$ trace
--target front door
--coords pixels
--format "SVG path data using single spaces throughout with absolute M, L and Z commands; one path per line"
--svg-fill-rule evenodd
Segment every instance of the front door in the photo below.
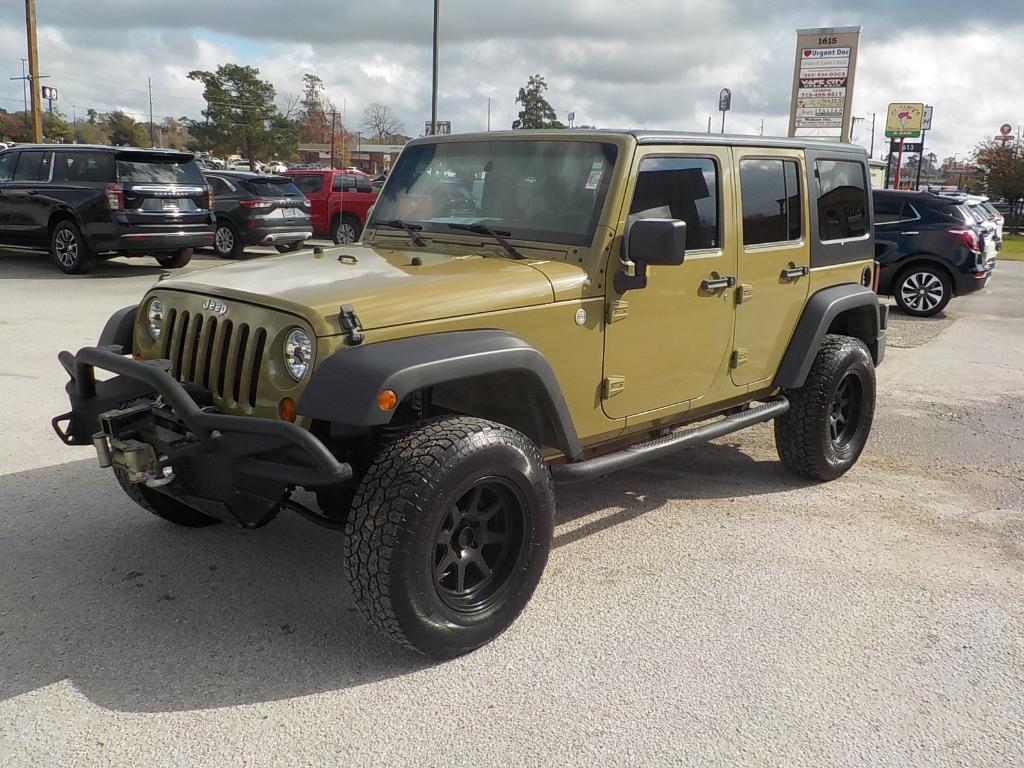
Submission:
M 808 291 L 810 261 L 806 179 L 803 153 L 798 150 L 752 148 L 735 148 L 738 171 L 741 236 L 738 258 L 738 277 L 735 340 L 731 366 L 733 383 L 739 386 L 766 382 L 774 376 L 803 308 Z
M 730 349 L 734 313 L 733 292 L 727 283 L 736 275 L 736 243 L 723 238 L 733 196 L 733 177 L 728 147 L 674 148 L 670 150 L 642 147 L 635 158 L 631 186 L 617 231 L 627 232 L 628 222 L 640 218 L 677 218 L 687 223 L 687 250 L 682 266 L 648 266 L 648 287 L 617 294 L 608 279 L 608 320 L 605 331 L 605 376 L 601 395 L 605 414 L 615 419 L 658 410 L 685 409 L 687 402 L 698 400 L 709 391 Z M 611 274 L 620 266 L 614 256 L 608 265 Z

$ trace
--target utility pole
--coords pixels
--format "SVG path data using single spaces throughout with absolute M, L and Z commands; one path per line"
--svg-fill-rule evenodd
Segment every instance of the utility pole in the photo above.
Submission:
M 24 106 L 24 110 L 27 132 L 31 133 L 31 120 L 28 103 L 29 98 L 28 93 L 30 79 L 26 73 L 26 67 L 27 59 L 21 57 L 22 70 L 23 92 Z
M 874 153 L 875 131 L 875 125 L 876 113 L 872 111 L 872 130 L 870 144 L 870 151 L 869 158 L 874 159 Z
M 335 143 L 336 123 L 337 111 L 332 109 L 331 133 L 330 152 L 330 166 L 332 170 L 335 168 Z
M 151 83 L 151 77 L 148 77 L 149 105 L 150 131 L 150 143 L 151 147 L 155 147 L 155 130 L 153 112 L 152 90 Z
M 35 0 L 25 0 L 26 14 L 26 25 L 29 72 L 31 92 L 31 130 L 33 143 L 42 143 L 41 95 L 39 91 L 39 68 L 36 35 L 36 21 Z
M 921 150 L 918 157 L 918 161 L 915 185 L 915 191 L 919 191 L 924 153 L 925 139 L 927 132 L 928 131 L 922 130 L 921 137 Z
M 72 105 L 73 115 L 73 136 L 75 144 L 79 143 L 78 139 L 77 118 L 77 109 L 76 105 Z
M 491 99 L 492 98 L 488 97 L 487 102 L 487 131 L 490 132 L 491 128 Z
M 710 115 L 708 116 L 707 127 L 707 134 L 711 134 L 712 120 L 712 116 Z
M 759 135 L 762 136 L 764 135 L 764 119 L 762 118 L 760 122 L 760 130 Z
M 438 86 L 438 56 L 439 6 L 440 0 L 434 0 L 433 33 L 432 88 L 431 115 L 431 135 L 437 135 L 437 108 Z

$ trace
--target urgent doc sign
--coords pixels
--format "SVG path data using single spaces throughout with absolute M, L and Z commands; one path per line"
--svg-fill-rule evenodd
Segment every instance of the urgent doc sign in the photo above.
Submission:
M 852 113 L 853 83 L 861 27 L 797 29 L 797 44 L 790 112 L 789 136 L 812 137 L 844 141 L 849 140 Z

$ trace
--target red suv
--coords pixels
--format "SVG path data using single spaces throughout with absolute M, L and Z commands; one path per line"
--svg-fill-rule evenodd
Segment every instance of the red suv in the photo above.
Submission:
M 337 245 L 358 240 L 366 221 L 369 210 L 379 195 L 372 187 L 369 176 L 357 170 L 300 170 L 285 173 L 309 200 L 311 211 L 311 224 L 316 235 L 331 237 Z

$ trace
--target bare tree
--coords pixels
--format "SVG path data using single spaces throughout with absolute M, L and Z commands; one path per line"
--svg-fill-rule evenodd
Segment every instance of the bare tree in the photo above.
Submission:
M 373 132 L 377 139 L 378 143 L 382 143 L 390 136 L 403 128 L 403 124 L 389 106 L 375 101 L 365 109 L 362 125 Z

